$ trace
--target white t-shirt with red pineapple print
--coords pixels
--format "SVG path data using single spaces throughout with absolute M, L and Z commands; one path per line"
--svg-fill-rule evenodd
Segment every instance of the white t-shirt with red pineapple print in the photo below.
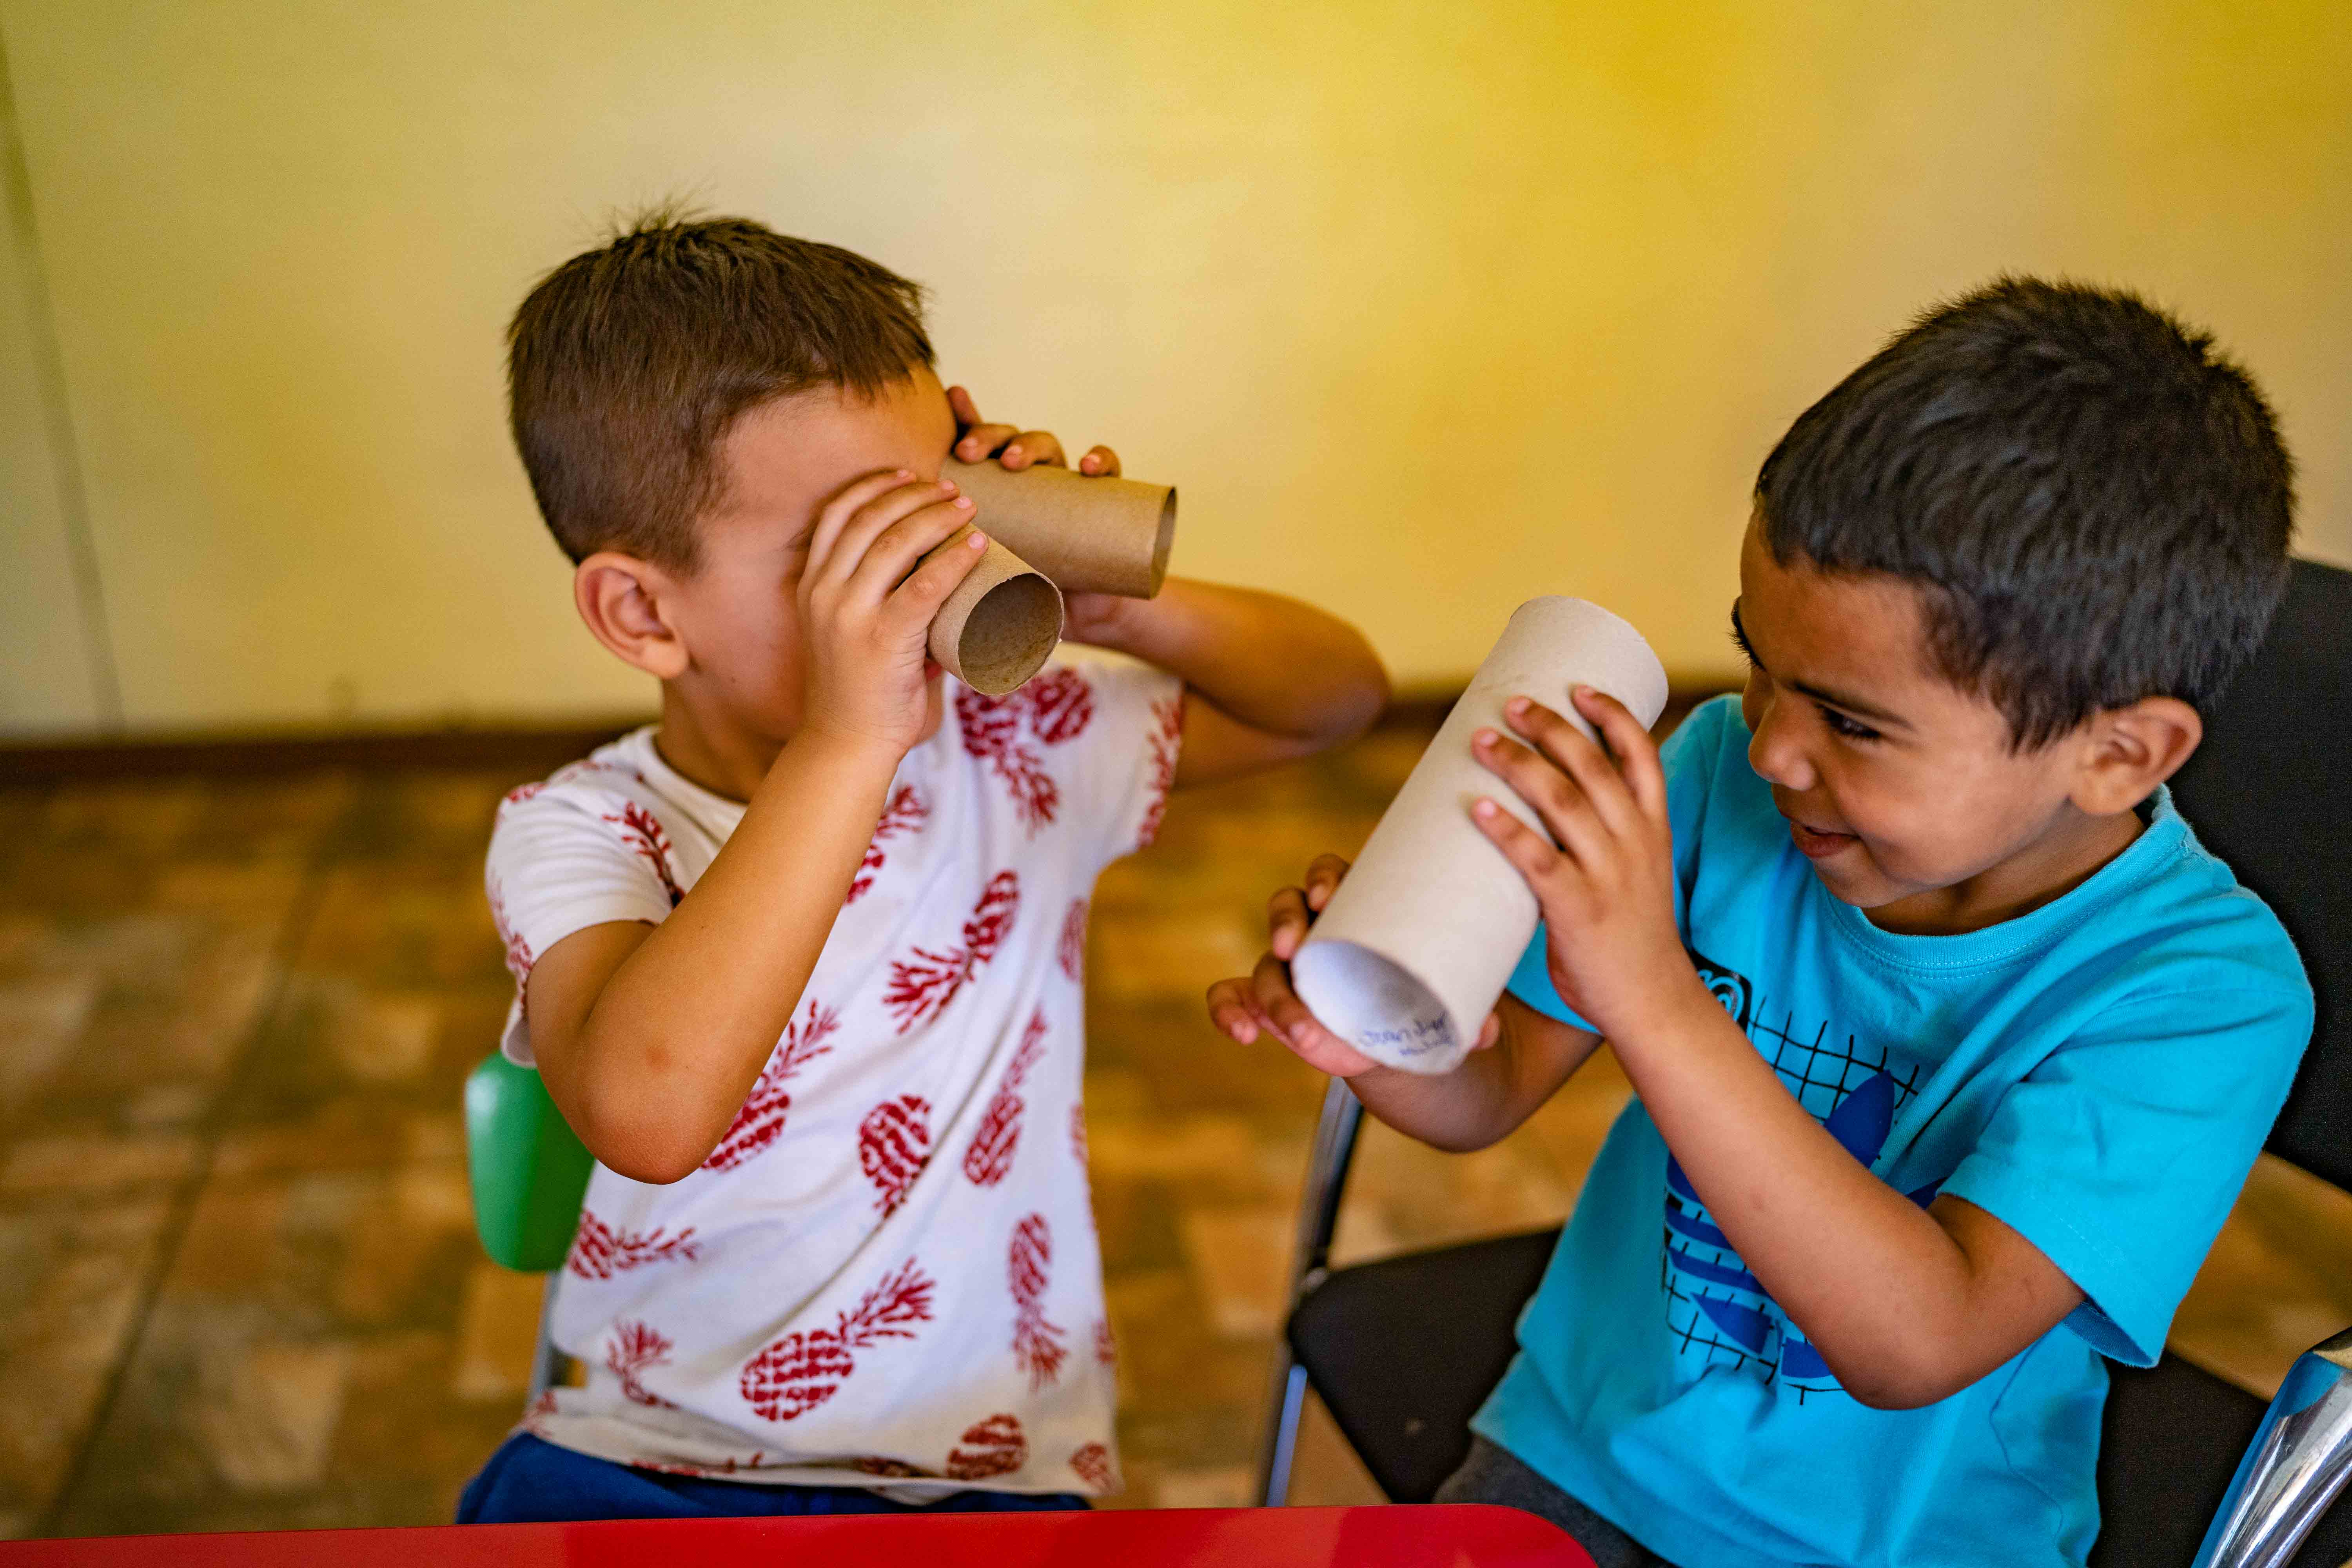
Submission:
M 793 1016 L 740 1112 L 701 1169 L 672 1185 L 643 1184 L 596 1166 L 554 1308 L 553 1341 L 588 1368 L 585 1388 L 554 1390 L 526 1414 L 525 1428 L 563 1447 L 634 1466 L 756 1482 L 868 1486 L 912 1502 L 970 1486 L 1025 1492 L 1115 1491 L 1113 1352 L 1085 1167 L 1082 976 L 1087 900 L 1101 868 L 1154 837 L 1176 764 L 1183 700 L 1175 678 L 1139 665 L 1055 665 L 1006 699 L 985 699 L 950 680 L 940 729 L 902 761 L 874 837 Z M 499 813 L 486 868 L 488 893 L 520 988 L 537 953 L 593 923 L 663 920 L 716 856 L 744 809 L 685 780 L 663 762 L 646 728 L 509 795 Z M 533 1062 L 519 994 L 502 1047 L 519 1064 Z

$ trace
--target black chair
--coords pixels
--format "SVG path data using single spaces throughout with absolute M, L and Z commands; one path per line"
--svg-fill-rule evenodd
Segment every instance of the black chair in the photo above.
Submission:
M 2291 1096 L 2266 1144 L 2273 1154 L 2342 1188 L 2352 1189 L 2352 831 L 2335 821 L 2336 788 L 2352 773 L 2352 745 L 2341 725 L 2352 710 L 2352 573 L 2300 561 L 2265 646 L 2210 722 L 2205 745 L 2173 783 L 2178 805 L 2200 835 L 2277 913 L 2300 949 L 2318 997 L 2315 1032 Z M 1559 1231 L 1541 1230 L 1331 1271 L 1328 1253 L 1362 1111 L 1343 1082 L 1333 1080 L 1324 1103 L 1299 1222 L 1292 1310 L 1276 1378 L 1276 1411 L 1260 1472 L 1265 1503 L 1285 1500 L 1303 1398 L 1311 1384 L 1389 1499 L 1424 1502 L 1468 1452 L 1467 1422 L 1515 1354 L 1515 1321 L 1548 1263 Z M 2265 1413 L 2265 1402 L 2168 1353 L 2150 1370 L 2113 1366 L 2098 1479 L 2104 1523 L 2093 1568 L 2169 1568 L 2190 1563 Z M 2352 1556 L 2352 1499 L 2327 1512 L 2291 1559 L 2296 1568 L 2337 1568 Z

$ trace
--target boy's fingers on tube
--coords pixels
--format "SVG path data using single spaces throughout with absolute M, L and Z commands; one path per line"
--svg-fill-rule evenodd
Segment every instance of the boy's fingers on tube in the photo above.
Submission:
M 1482 731 L 1474 740 L 1479 762 L 1507 784 L 1534 811 L 1563 849 L 1581 859 L 1601 850 L 1608 831 L 1583 789 L 1548 759 L 1495 731 Z M 1495 809 L 1503 821 L 1534 839 L 1542 837 L 1519 824 L 1518 819 L 1498 806 Z
M 1327 853 L 1317 857 L 1307 868 L 1305 891 L 1308 908 L 1318 912 L 1325 907 L 1349 869 L 1350 862 L 1334 854 Z
M 1065 467 L 1066 459 L 1061 444 L 1051 432 L 1034 430 L 1017 433 L 998 456 L 1000 463 L 1006 469 L 1015 471 L 1036 466 Z
M 1580 708 L 1607 741 L 1629 793 L 1641 810 L 1654 819 L 1663 819 L 1666 811 L 1666 793 L 1658 750 L 1646 727 L 1615 698 L 1596 689 L 1580 687 L 1572 694 Z
M 1283 1038 L 1296 1045 L 1319 1028 L 1310 1013 L 1293 989 L 1286 963 L 1270 952 L 1262 956 L 1254 971 L 1249 996 L 1252 1004 Z
M 837 534 L 830 557 L 821 568 L 812 562 L 812 569 L 827 581 L 844 587 L 851 582 L 875 542 L 890 526 L 917 511 L 951 499 L 953 488 L 938 481 L 916 480 L 903 483 L 858 507 Z
M 821 507 L 811 534 L 806 565 L 802 575 L 804 584 L 819 577 L 830 563 L 839 537 L 852 517 L 866 504 L 913 480 L 910 470 L 882 470 L 858 478 L 842 489 Z
M 1636 814 L 1632 798 L 1609 755 L 1565 717 L 1538 702 L 1517 698 L 1506 707 L 1506 719 L 1574 784 L 1592 806 L 1599 818 L 1615 831 L 1626 830 Z
M 1235 978 L 1217 981 L 1206 992 L 1206 1002 L 1212 1021 L 1219 1030 L 1244 1044 L 1253 1043 L 1260 1027 L 1255 1011 L 1247 1003 L 1247 980 Z
M 891 618 L 914 626 L 927 626 L 946 599 L 982 560 L 987 546 L 987 537 L 975 530 L 958 546 L 934 550 L 889 594 L 886 606 Z
M 996 454 L 1019 434 L 1015 427 L 1006 424 L 975 424 L 961 437 L 955 449 L 955 455 L 962 461 L 978 462 Z
M 1481 799 L 1470 807 L 1474 823 L 1499 849 L 1540 896 L 1541 886 L 1558 871 L 1566 857 L 1542 836 L 1491 799 Z
M 1122 471 L 1119 460 L 1115 451 L 1107 446 L 1097 445 L 1089 449 L 1079 461 L 1078 471 L 1089 477 L 1118 477 Z
M 854 595 L 877 605 L 913 571 L 918 562 L 972 519 L 975 510 L 970 498 L 959 495 L 922 507 L 889 525 L 872 541 L 849 581 Z
M 981 416 L 972 394 L 964 386 L 959 384 L 947 387 L 946 394 L 951 412 L 960 426 L 972 426 L 981 423 Z
M 1490 1048 L 1499 1041 L 1503 1019 L 1498 1012 L 1489 1014 L 1482 1025 L 1478 1037 L 1471 1047 L 1474 1051 Z
M 1270 950 L 1276 957 L 1286 963 L 1293 956 L 1310 926 L 1312 918 L 1305 894 L 1297 888 L 1286 888 L 1270 896 L 1266 906 Z

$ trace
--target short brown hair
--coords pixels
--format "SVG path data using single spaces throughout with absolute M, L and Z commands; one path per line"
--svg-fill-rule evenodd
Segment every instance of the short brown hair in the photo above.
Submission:
M 691 570 L 697 557 L 694 518 L 719 499 L 715 449 L 737 416 L 766 401 L 830 384 L 871 396 L 935 359 L 921 321 L 919 286 L 841 247 L 782 236 L 749 218 L 694 219 L 666 207 L 635 218 L 607 245 L 573 258 L 545 276 L 521 303 L 508 331 L 510 427 L 541 513 L 560 545 L 575 563 L 598 550 L 614 549 L 678 570 Z

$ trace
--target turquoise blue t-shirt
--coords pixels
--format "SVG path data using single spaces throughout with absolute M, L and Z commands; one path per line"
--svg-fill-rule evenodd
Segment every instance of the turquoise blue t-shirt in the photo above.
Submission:
M 2083 1563 L 2098 1525 L 2094 1475 L 2106 1380 L 2102 1356 L 2148 1365 L 2284 1100 L 2312 1026 L 2312 996 L 2294 950 L 2271 911 L 2206 851 L 2159 790 L 2142 836 L 2076 889 L 2018 919 L 1957 937 L 1889 935 L 1822 887 L 1745 757 L 1749 736 L 1734 699 L 1698 709 L 1664 747 L 1683 937 L 1703 977 L 1803 1106 L 1877 1176 L 1924 1205 L 1940 1190 L 1979 1205 L 2024 1235 L 2084 1289 L 2086 1303 L 2007 1364 L 1952 1397 L 1916 1411 L 1874 1411 L 1851 1398 L 1717 1230 L 1637 1100 L 1612 1126 L 1548 1272 L 1518 1324 L 1519 1353 L 1473 1426 L 1657 1553 L 1687 1568 L 1804 1564 L 2044 1568 Z M 1539 931 L 1510 986 L 1529 1005 L 1582 1027 L 1549 983 Z

